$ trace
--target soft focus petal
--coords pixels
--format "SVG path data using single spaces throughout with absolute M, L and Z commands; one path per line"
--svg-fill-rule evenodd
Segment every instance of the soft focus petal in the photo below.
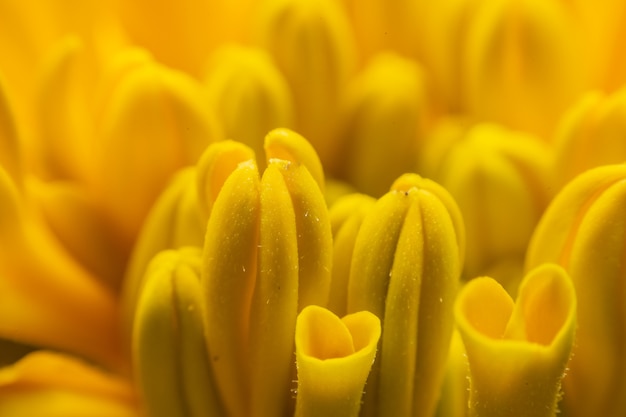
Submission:
M 463 60 L 462 83 L 464 94 L 464 105 L 469 113 L 473 114 L 482 120 L 499 122 L 515 128 L 529 131 L 536 134 L 545 135 L 551 132 L 557 119 L 565 108 L 581 91 L 582 81 L 586 75 L 586 62 L 576 59 L 576 33 L 572 21 L 561 1 L 525 0 L 520 1 L 496 0 L 479 3 L 471 18 L 466 35 Z
M 552 417 L 556 415 L 562 380 L 571 353 L 576 325 L 576 299 L 573 286 L 568 275 L 561 267 L 554 265 L 544 265 L 528 273 L 521 283 L 516 304 L 496 280 L 485 277 L 476 278 L 468 283 L 459 294 L 455 307 L 456 322 L 466 348 L 470 371 L 470 415 L 481 417 L 509 415 L 540 416 Z
M 139 413 L 131 386 L 125 381 L 115 376 L 107 374 L 96 368 L 73 358 L 55 353 L 43 352 L 36 352 L 30 354 L 12 366 L 0 369 L 0 417 L 60 417 L 138 417 Z
M 626 87 L 610 95 L 605 95 L 598 92 L 590 92 L 578 101 L 564 116 L 555 135 L 555 158 L 553 170 L 558 179 L 558 185 L 562 187 L 580 173 L 598 166 L 624 162 L 626 158 L 626 142 L 623 138 L 626 134 Z
M 1 223 L 0 244 L 1 249 L 0 268 L 3 277 L 0 282 L 0 333 L 3 337 L 31 344 L 38 344 L 72 351 L 118 369 L 125 367 L 119 344 L 117 308 L 113 295 L 72 259 L 29 208 L 5 171 L 0 170 L 0 219 Z
M 393 180 L 406 172 L 416 172 L 420 146 L 429 122 L 429 105 L 425 77 L 421 68 L 414 62 L 391 53 L 386 53 L 374 57 L 362 73 L 354 79 L 347 89 L 342 111 L 342 127 L 338 136 L 344 156 L 334 168 L 340 176 L 363 192 L 377 196 L 384 194 Z
M 249 146 L 258 154 L 262 154 L 264 137 L 267 132 L 278 127 L 292 127 L 294 115 L 291 94 L 285 79 L 276 67 L 268 53 L 260 49 L 232 45 L 228 45 L 221 48 L 212 56 L 204 83 L 206 87 L 209 105 L 214 109 L 223 127 L 225 137 L 239 141 Z
M 197 76 L 201 75 L 207 58 L 216 46 L 225 41 L 245 41 L 250 37 L 250 27 L 257 6 L 255 2 L 248 0 L 213 0 L 209 2 L 201 0 L 185 0 L 177 2 L 174 8 L 169 1 L 135 0 L 116 2 L 119 6 L 119 14 L 125 29 L 133 41 L 151 51 L 158 60 L 172 67 L 183 70 Z
M 553 192 L 550 171 L 551 156 L 547 147 L 534 136 L 512 131 L 490 124 L 479 124 L 466 130 L 458 127 L 459 138 L 450 142 L 438 161 L 428 161 L 437 168 L 433 175 L 450 193 L 458 203 L 465 221 L 468 242 L 464 273 L 468 279 L 499 268 L 501 262 L 511 262 L 512 268 L 505 268 L 506 275 L 493 277 L 502 282 L 507 289 L 515 291 L 522 267 L 525 250 L 531 235 Z
M 10 104 L 4 90 L 3 80 L 0 78 L 0 164 L 12 178 L 15 183 L 19 186 L 21 185 L 23 171 L 20 139 L 19 138 L 16 124 Z
M 333 139 L 336 120 L 337 103 L 340 93 L 348 78 L 354 70 L 354 46 L 345 12 L 337 1 L 330 0 L 268 0 L 264 5 L 259 16 L 260 33 L 259 38 L 262 44 L 274 58 L 278 67 L 283 73 L 292 90 L 296 113 L 296 126 L 299 132 L 309 139 L 319 153 L 321 160 L 328 164 L 335 155 L 338 146 Z
M 380 319 L 368 312 L 361 312 L 352 314 L 340 319 L 329 311 L 319 306 L 308 306 L 299 314 L 296 325 L 295 343 L 296 347 L 296 359 L 298 371 L 298 384 L 295 417 L 335 416 L 340 417 L 357 417 L 361 404 L 361 398 L 366 380 L 375 357 L 377 344 L 380 336 Z
M 199 85 L 186 75 L 163 67 L 150 61 L 128 70 L 113 88 L 111 94 L 103 104 L 99 142 L 95 150 L 97 161 L 95 184 L 101 192 L 101 202 L 117 226 L 122 244 L 129 244 L 134 239 L 148 211 L 173 173 L 184 166 L 195 164 L 207 145 L 220 137 L 216 122 L 204 103 Z

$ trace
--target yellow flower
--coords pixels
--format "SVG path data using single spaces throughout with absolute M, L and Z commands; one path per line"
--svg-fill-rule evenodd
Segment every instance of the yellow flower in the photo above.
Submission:
M 466 349 L 470 374 L 470 392 L 469 403 L 470 415 L 479 417 L 519 415 L 552 417 L 556 415 L 561 383 L 574 341 L 574 334 L 576 327 L 576 298 L 573 286 L 567 273 L 559 266 L 546 264 L 535 269 L 522 279 L 516 303 L 494 279 L 486 277 L 477 278 L 469 282 L 460 292 L 455 307 L 455 319 Z
M 531 272 L 520 290 L 517 307 L 494 281 L 474 280 L 460 294 L 480 303 L 465 311 L 512 312 L 511 324 L 538 322 L 520 313 L 535 294 L 547 305 L 536 276 L 552 275 L 551 288 L 573 302 L 561 309 L 551 305 L 544 311 L 565 318 L 562 341 L 557 334 L 551 344 L 507 332 L 516 340 L 492 340 L 461 320 L 455 331 L 452 311 L 460 274 L 470 281 L 476 275 L 491 275 L 514 297 L 526 251 L 528 269 L 550 261 L 563 265 L 571 277 L 579 301 L 580 325 L 570 372 L 564 381 L 563 409 L 571 416 L 625 415 L 620 268 L 624 256 L 620 213 L 622 168 L 611 167 L 585 174 L 561 192 L 536 230 L 535 239 L 526 247 L 534 228 L 552 196 L 583 170 L 622 160 L 625 4 L 620 0 L 39 0 L 37 6 L 18 0 L 0 0 L 0 416 L 98 415 L 99 412 L 122 417 L 220 414 L 220 416 L 377 415 L 443 417 L 480 413 L 481 405 L 489 406 L 489 414 L 517 415 L 530 399 L 552 413 L 573 320 L 568 309 L 574 302 L 558 270 Z M 536 387 L 532 394 L 523 384 L 513 395 L 494 363 L 534 363 L 526 379 Z M 527 350 L 555 353 L 554 361 L 537 366 Z M 470 380 L 465 379 L 465 353 L 472 365 Z M 489 351 L 498 359 L 477 367 Z M 475 399 L 493 394 L 502 404 Z M 516 347 L 501 357 L 501 345 Z

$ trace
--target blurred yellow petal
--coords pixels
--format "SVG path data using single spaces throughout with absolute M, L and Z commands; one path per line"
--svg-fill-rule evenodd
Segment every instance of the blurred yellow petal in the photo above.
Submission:
M 0 369 L 0 417 L 55 417 L 59 416 L 72 417 L 137 417 L 139 413 L 131 386 L 125 381 L 115 376 L 107 374 L 92 366 L 70 357 L 55 353 L 45 352 L 36 352 L 30 354 L 12 366 Z
M 271 0 L 265 2 L 259 14 L 260 42 L 271 53 L 291 88 L 294 100 L 297 130 L 311 142 L 319 154 L 322 161 L 332 161 L 337 149 L 334 133 L 336 121 L 337 102 L 344 85 L 354 70 L 354 45 L 346 15 L 340 4 L 332 0 Z
M 178 251 L 172 250 L 160 252 L 149 265 L 138 304 L 133 327 L 133 353 L 136 375 L 149 415 L 153 417 L 202 417 L 223 415 L 221 403 L 216 391 L 203 331 L 203 304 L 200 285 L 201 252 L 199 248 L 186 247 Z
M 401 0 L 390 2 L 371 0 L 343 0 L 348 13 L 362 59 L 367 59 L 384 50 L 393 50 L 405 56 L 414 57 L 417 51 L 419 29 L 416 24 L 419 18 L 420 5 L 416 2 L 409 0 Z
M 361 404 L 361 398 L 367 377 L 376 354 L 376 349 L 381 331 L 379 318 L 368 312 L 361 312 L 352 314 L 340 319 L 328 310 L 318 306 L 308 306 L 299 314 L 296 325 L 295 343 L 296 347 L 296 359 L 298 371 L 298 384 L 295 417 L 335 416 L 340 417 L 358 417 Z
M 462 83 L 464 94 L 464 105 L 468 112 L 482 120 L 499 122 L 515 128 L 541 135 L 548 135 L 554 127 L 556 120 L 569 103 L 581 92 L 583 81 L 586 75 L 586 62 L 577 59 L 577 41 L 575 27 L 562 2 L 537 0 L 510 1 L 506 0 L 480 2 L 471 16 L 464 42 L 465 46 L 462 67 Z
M 507 275 L 493 277 L 502 282 L 509 291 L 515 291 L 521 270 L 502 268 L 497 264 L 504 262 L 521 267 L 525 250 L 531 235 L 553 192 L 550 171 L 551 154 L 548 147 L 534 136 L 508 130 L 497 125 L 479 124 L 466 130 L 459 126 L 457 133 L 462 135 L 450 144 L 439 160 L 428 162 L 437 169 L 433 177 L 441 183 L 457 201 L 465 221 L 468 242 L 464 273 L 467 278 L 485 274 L 488 270 L 500 270 Z
M 539 416 L 554 417 L 557 412 L 557 404 L 561 395 L 561 384 L 574 342 L 574 333 L 576 326 L 576 296 L 570 278 L 562 268 L 552 263 L 534 269 L 522 280 L 516 304 L 497 281 L 487 277 L 481 277 L 470 281 L 460 292 L 455 307 L 455 318 L 467 352 L 470 371 L 470 415 L 483 417 L 509 415 Z
M 361 74 L 354 79 L 347 89 L 343 109 L 343 123 L 338 139 L 341 143 L 342 152 L 345 156 L 333 167 L 339 175 L 362 192 L 377 196 L 384 194 L 395 179 L 404 173 L 416 171 L 420 146 L 426 131 L 430 112 L 425 77 L 421 68 L 415 62 L 394 54 L 386 53 L 375 56 Z
M 570 416 L 585 416 L 598 413 L 607 416 L 621 416 L 626 412 L 626 348 L 624 334 L 624 260 L 626 222 L 624 216 L 626 205 L 626 164 L 604 166 L 587 171 L 574 179 L 557 195 L 542 218 L 533 236 L 527 252 L 526 266 L 529 270 L 544 262 L 554 262 L 563 266 L 568 272 L 576 288 L 578 300 L 578 329 L 574 355 L 563 383 L 565 393 L 562 407 Z
M 348 312 L 367 310 L 377 315 L 383 323 L 380 352 L 368 381 L 368 389 L 364 398 L 364 415 L 390 415 L 429 414 L 434 412 L 444 374 L 448 346 L 453 328 L 452 306 L 459 279 L 464 240 L 462 221 L 457 206 L 447 192 L 437 184 L 413 174 L 407 174 L 397 179 L 389 193 L 380 198 L 364 219 L 355 243 L 348 287 Z
M 137 233 L 148 211 L 173 173 L 184 166 L 195 164 L 207 145 L 221 136 L 212 115 L 207 109 L 202 98 L 199 85 L 186 75 L 163 67 L 151 62 L 147 62 L 131 69 L 121 78 L 103 107 L 99 142 L 94 151 L 97 157 L 95 184 L 101 192 L 101 201 L 104 208 L 108 210 L 118 229 L 118 233 L 123 244 L 129 245 Z
M 591 168 L 611 164 L 620 163 L 626 160 L 626 142 L 622 139 L 626 134 L 626 87 L 610 95 L 605 95 L 598 92 L 590 92 L 578 101 L 562 118 L 555 136 L 555 158 L 553 170 L 559 181 L 558 185 L 563 186 L 579 174 Z
M 23 171 L 22 160 L 22 152 L 16 124 L 11 107 L 5 92 L 3 80 L 0 78 L 0 164 L 12 178 L 19 188 L 21 185 Z
M 196 76 L 200 76 L 207 59 L 214 48 L 225 41 L 246 41 L 250 36 L 250 27 L 258 5 L 250 0 L 213 0 L 209 2 L 201 0 L 185 0 L 177 2 L 174 8 L 170 1 L 135 0 L 116 2 L 119 6 L 119 15 L 126 31 L 135 43 L 151 51 L 157 59 L 169 66 L 186 71 Z
M 227 138 L 239 141 L 251 147 L 256 154 L 262 155 L 264 137 L 267 132 L 278 127 L 293 127 L 293 106 L 290 91 L 285 79 L 276 67 L 268 53 L 260 49 L 250 48 L 234 45 L 226 45 L 217 50 L 211 60 L 204 83 L 207 92 L 209 105 L 214 108 L 224 130 L 224 134 Z
M 2 255 L 0 266 L 3 278 L 0 282 L 0 332 L 3 337 L 28 343 L 49 346 L 70 351 L 93 359 L 117 369 L 124 368 L 126 359 L 122 357 L 119 343 L 117 307 L 112 293 L 99 283 L 71 258 L 24 202 L 6 172 L 0 169 L 0 215 L 1 225 L 0 244 Z
M 59 181 L 47 182 L 39 181 L 34 178 L 29 178 L 27 182 L 27 191 L 38 206 L 44 221 L 69 254 L 96 278 L 115 294 L 119 292 L 128 255 L 117 244 L 115 236 L 110 233 L 110 227 L 105 215 L 102 210 L 97 204 L 92 194 L 85 186 L 69 181 Z

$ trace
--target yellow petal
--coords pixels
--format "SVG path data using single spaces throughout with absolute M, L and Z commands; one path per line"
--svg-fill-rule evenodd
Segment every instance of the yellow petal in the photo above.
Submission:
M 293 162 L 304 165 L 315 180 L 320 190 L 323 192 L 325 188 L 324 170 L 319 157 L 316 151 L 309 141 L 299 134 L 291 130 L 282 128 L 271 130 L 265 137 L 264 147 L 267 162 L 274 158 Z
M 298 384 L 295 417 L 317 416 L 358 417 L 361 399 L 367 377 L 376 354 L 376 348 L 380 335 L 380 320 L 371 313 L 363 311 L 346 316 L 341 320 L 331 312 L 319 306 L 308 306 L 299 314 L 296 325 L 295 343 L 296 347 L 296 359 L 298 370 Z
M 228 177 L 237 167 L 240 163 L 251 160 L 255 160 L 255 153 L 251 148 L 239 142 L 228 140 L 223 140 L 210 145 L 202 155 L 198 163 L 197 173 L 198 195 L 201 210 L 207 219 L 211 211 L 212 207 L 220 192 L 224 183 Z
M 202 302 L 199 276 L 201 267 L 201 249 L 188 247 L 177 251 L 164 251 L 155 256 L 148 269 L 138 304 L 133 329 L 133 354 L 136 374 L 147 409 L 152 417 L 192 416 L 197 417 L 223 415 L 222 406 L 214 385 L 209 356 L 204 338 Z
M 439 167 L 434 176 L 450 193 L 457 201 L 465 222 L 468 245 L 463 274 L 469 279 L 484 273 L 506 259 L 521 263 L 530 237 L 551 196 L 553 185 L 550 173 L 551 154 L 548 147 L 534 136 L 508 130 L 499 126 L 490 124 L 478 124 L 464 132 L 459 128 L 461 136 L 448 148 L 439 161 L 431 161 Z M 511 276 L 493 276 L 502 282 L 509 291 L 517 288 L 509 283 L 518 280 L 518 273 Z
M 292 127 L 294 115 L 291 95 L 286 81 L 266 51 L 234 45 L 224 45 L 213 56 L 204 82 L 209 104 L 214 109 L 223 126 L 225 136 L 230 139 L 234 139 L 251 147 L 257 155 L 262 155 L 263 139 L 267 132 L 278 127 Z
M 0 169 L 0 201 L 2 226 L 0 236 L 0 245 L 3 256 L 0 265 L 3 278 L 0 283 L 0 333 L 3 337 L 31 344 L 48 346 L 71 351 L 121 370 L 125 365 L 119 343 L 117 306 L 113 295 L 93 277 L 74 261 L 22 200 L 11 180 L 4 170 Z
M 513 301 L 500 284 L 491 278 L 483 277 L 472 280 L 460 292 L 455 307 L 455 318 L 467 352 L 470 371 L 470 414 L 477 416 L 523 415 L 528 416 L 555 416 L 561 388 L 561 382 L 570 357 L 576 325 L 576 297 L 570 278 L 562 268 L 553 264 L 545 264 L 532 271 L 524 278 L 520 286 L 517 304 Z
M 0 78 L 0 164 L 13 179 L 16 184 L 20 187 L 23 167 L 22 162 L 21 147 L 18 136 L 16 124 L 9 101 L 5 91 L 3 80 Z
M 99 142 L 96 147 L 97 162 L 95 184 L 100 189 L 103 208 L 110 211 L 112 219 L 116 223 L 122 244 L 127 244 L 134 239 L 148 211 L 174 172 L 185 166 L 195 164 L 207 145 L 221 136 L 212 115 L 207 109 L 202 99 L 199 85 L 186 75 L 160 66 L 155 63 L 146 63 L 130 70 L 121 78 L 103 107 L 103 114 L 101 121 Z
M 626 131 L 626 87 L 610 95 L 605 95 L 598 92 L 590 92 L 573 105 L 561 120 L 555 136 L 555 162 L 554 171 L 559 180 L 558 186 L 563 186 L 579 174 L 589 169 L 603 165 L 620 163 L 626 160 L 626 144 L 621 139 Z
M 29 417 L 33 416 L 50 417 L 60 416 L 79 417 L 87 415 L 95 417 L 137 417 L 139 413 L 133 391 L 129 383 L 115 376 L 107 374 L 96 368 L 71 357 L 59 354 L 41 351 L 29 354 L 14 365 L 0 369 L 0 417 Z
M 108 220 L 90 190 L 86 187 L 70 181 L 57 181 L 45 182 L 29 177 L 26 182 L 26 190 L 31 196 L 41 212 L 44 221 L 69 254 L 95 277 L 114 293 L 118 293 L 121 286 L 128 255 L 117 244 L 116 236 L 111 233 Z
M 271 160 L 261 179 L 258 268 L 250 314 L 250 356 L 251 366 L 249 378 L 251 384 L 250 411 L 252 416 L 265 416 L 269 417 L 284 414 L 290 398 L 290 385 L 293 356 L 293 337 L 298 309 L 299 271 L 296 217 L 283 172 L 292 169 L 290 162 L 278 160 Z
M 379 356 L 370 376 L 364 407 L 365 415 L 407 415 L 412 412 L 428 414 L 434 412 L 444 372 L 447 350 L 452 331 L 452 304 L 458 283 L 463 240 L 462 223 L 458 209 L 446 191 L 434 182 L 423 179 L 414 174 L 408 174 L 399 178 L 394 184 L 391 191 L 382 197 L 365 217 L 355 243 L 348 290 L 348 311 L 368 310 L 380 317 L 384 324 Z
M 462 79 L 464 105 L 470 113 L 482 120 L 499 122 L 515 128 L 541 135 L 548 135 L 552 131 L 555 121 L 570 103 L 581 92 L 582 82 L 586 74 L 585 62 L 578 59 L 576 48 L 578 44 L 574 25 L 563 3 L 537 0 L 526 0 L 515 2 L 499 0 L 480 3 L 472 14 L 463 40 Z
M 342 125 L 339 136 L 345 156 L 337 168 L 340 175 L 362 192 L 377 196 L 384 194 L 388 189 L 390 183 L 403 173 L 416 171 L 419 151 L 429 120 L 429 106 L 424 75 L 422 69 L 414 62 L 395 54 L 385 53 L 374 57 L 360 75 L 354 79 L 347 89 L 342 111 Z
M 175 8 L 169 1 L 152 1 L 139 0 L 131 2 L 114 3 L 119 6 L 119 17 L 133 42 L 149 49 L 158 60 L 172 67 L 183 70 L 197 76 L 201 76 L 207 58 L 213 49 L 225 41 L 235 42 L 248 40 L 251 25 L 257 6 L 255 2 L 250 0 L 214 0 L 209 3 L 202 0 L 184 0 L 177 3 Z
M 125 274 L 122 291 L 122 318 L 125 328 L 126 336 L 130 336 L 130 328 L 135 311 L 136 304 L 144 283 L 146 268 L 154 256 L 161 251 L 168 249 L 176 249 L 186 246 L 194 246 L 199 247 L 203 245 L 206 222 L 201 214 L 198 202 L 196 182 L 196 168 L 190 167 L 183 170 L 176 175 L 152 208 L 144 224 L 133 249 Z
M 250 376 L 249 371 L 249 336 L 250 304 L 257 274 L 258 231 L 260 218 L 260 181 L 258 172 L 253 160 L 240 164 L 225 181 L 211 213 L 207 227 L 203 258 L 202 282 L 206 308 L 206 333 L 217 383 L 227 412 L 234 417 L 249 417 Z
M 346 15 L 338 3 L 332 0 L 312 1 L 286 0 L 273 0 L 265 2 L 259 13 L 260 42 L 271 53 L 290 86 L 293 93 L 296 117 L 296 128 L 313 144 L 323 161 L 330 161 L 337 150 L 337 144 L 333 139 L 337 100 L 342 88 L 354 69 L 354 45 Z
M 347 308 L 347 296 L 351 262 L 356 238 L 363 220 L 366 215 L 373 206 L 376 200 L 372 197 L 362 194 L 350 194 L 339 199 L 330 209 L 329 216 L 333 232 L 333 261 L 331 285 L 329 298 L 328 309 L 339 316 L 345 315 Z
M 577 339 L 573 357 L 563 384 L 565 393 L 562 407 L 571 416 L 582 416 L 598 413 L 609 416 L 617 416 L 626 413 L 626 360 L 624 338 L 624 248 L 626 224 L 623 215 L 626 205 L 626 164 L 603 166 L 590 170 L 572 180 L 555 198 L 545 213 L 534 234 L 529 247 L 525 266 L 530 269 L 544 262 L 557 262 L 567 270 L 576 288 L 578 300 L 578 324 Z

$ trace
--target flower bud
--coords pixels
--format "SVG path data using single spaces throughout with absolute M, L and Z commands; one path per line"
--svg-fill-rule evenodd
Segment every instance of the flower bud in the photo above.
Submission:
M 337 103 L 344 85 L 354 70 L 355 51 L 348 21 L 341 6 L 335 0 L 304 1 L 297 0 L 272 0 L 266 2 L 260 13 L 260 37 L 262 45 L 270 52 L 286 79 L 293 94 L 297 130 L 311 141 L 326 166 L 336 157 L 337 145 L 335 138 Z
M 304 308 L 297 318 L 295 335 L 296 359 L 298 374 L 298 384 L 295 417 L 358 417 L 365 383 L 376 354 L 376 349 L 381 333 L 380 320 L 374 315 L 365 311 L 352 314 L 340 319 L 328 310 L 322 307 L 312 305 Z
M 576 298 L 574 288 L 567 273 L 558 265 L 546 264 L 534 269 L 522 280 L 515 303 L 499 283 L 491 278 L 482 277 L 471 280 L 459 293 L 455 306 L 455 319 L 466 349 L 470 372 L 470 415 L 480 417 L 521 415 L 532 417 L 555 417 L 557 410 L 557 403 L 560 398 L 561 381 L 570 357 L 576 325 Z
M 424 77 L 421 68 L 414 62 L 390 53 L 377 55 L 359 76 L 348 86 L 343 106 L 343 123 L 339 133 L 339 140 L 342 144 L 342 152 L 345 156 L 337 168 L 339 175 L 355 186 L 359 191 L 377 196 L 384 194 L 394 179 L 406 172 L 415 172 L 421 143 L 428 123 L 428 100 Z
M 202 293 L 200 286 L 201 252 L 199 248 L 188 247 L 177 251 L 165 251 L 158 254 L 149 265 L 138 303 L 133 326 L 133 360 L 140 389 L 150 417 L 198 417 L 223 415 L 220 399 L 214 384 L 210 361 L 204 337 Z
M 230 162 L 245 154 L 239 153 L 221 166 L 219 158 L 208 157 L 217 167 L 206 167 L 203 189 L 220 191 L 206 194 L 215 196 L 208 223 L 203 256 L 203 292 L 206 299 L 206 333 L 218 385 L 229 415 L 236 417 L 282 415 L 289 408 L 293 363 L 294 330 L 298 311 L 310 304 L 326 305 L 330 283 L 332 245 L 330 224 L 318 177 L 322 175 L 319 162 L 311 146 L 300 136 L 283 128 L 269 133 L 266 138 L 267 168 L 260 178 L 254 159 L 242 161 L 229 173 L 220 170 L 234 167 Z M 216 153 L 208 149 L 209 156 Z
M 526 267 L 530 269 L 544 262 L 554 262 L 563 266 L 568 272 L 576 289 L 578 300 L 578 329 L 574 355 L 563 383 L 565 393 L 562 406 L 568 416 L 587 416 L 592 415 L 621 416 L 626 414 L 626 350 L 624 300 L 626 221 L 624 214 L 626 207 L 626 164 L 604 166 L 590 170 L 577 177 L 562 189 L 549 206 L 534 233 L 527 252 Z
M 370 311 L 382 320 L 383 330 L 378 355 L 369 378 L 363 406 L 364 415 L 373 416 L 431 415 L 435 409 L 444 374 L 448 348 L 453 326 L 452 306 L 461 271 L 464 236 L 461 215 L 451 196 L 439 185 L 413 174 L 405 174 L 394 183 L 389 192 L 379 199 L 364 218 L 355 242 L 348 287 L 348 312 Z

